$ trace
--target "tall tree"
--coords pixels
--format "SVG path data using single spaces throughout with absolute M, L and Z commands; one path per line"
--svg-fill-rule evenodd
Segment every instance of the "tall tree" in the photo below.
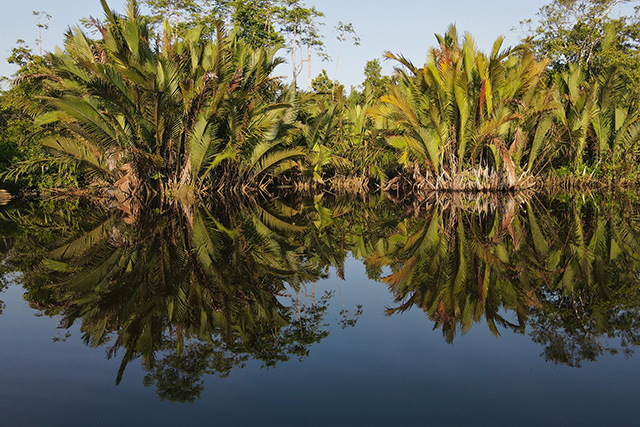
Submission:
M 364 71 L 365 78 L 362 85 L 365 92 L 367 92 L 373 98 L 378 98 L 383 95 L 387 84 L 391 81 L 390 77 L 382 75 L 382 68 L 378 59 L 368 60 L 365 66 Z
M 335 28 L 337 35 L 336 37 L 339 42 L 338 53 L 336 59 L 336 63 L 334 77 L 334 85 L 337 78 L 337 74 L 342 44 L 350 37 L 352 41 L 355 46 L 359 46 L 360 42 L 360 38 L 358 37 L 351 22 L 346 24 L 341 21 L 339 21 Z
M 39 54 L 41 57 L 43 53 L 42 40 L 42 29 L 46 30 L 49 28 L 48 23 L 52 17 L 51 15 L 43 11 L 33 11 L 32 13 L 36 18 L 36 25 L 38 29 L 38 38 L 36 41 L 38 45 L 39 50 Z
M 53 162 L 40 162 L 36 159 L 41 158 L 43 151 L 34 135 L 41 137 L 49 132 L 49 128 L 38 128 L 34 123 L 33 119 L 42 104 L 42 98 L 47 92 L 43 81 L 26 77 L 32 75 L 38 75 L 40 67 L 48 65 L 49 55 L 40 56 L 33 52 L 24 40 L 18 39 L 7 60 L 8 63 L 16 65 L 19 69 L 13 76 L 13 80 L 6 78 L 2 78 L 3 82 L 9 83 L 6 89 L 0 91 L 0 180 L 5 179 L 13 184 L 17 180 L 15 176 L 10 176 L 11 165 L 21 161 L 31 162 L 34 167 L 30 174 L 23 176 L 20 180 L 20 184 L 29 187 L 44 187 L 66 185 L 73 185 L 76 180 L 70 178 L 68 174 L 69 170 Z
M 171 23 L 174 39 L 183 35 L 188 29 L 201 24 L 204 28 L 204 36 L 211 36 L 215 29 L 215 22 L 229 17 L 230 13 L 230 0 L 143 0 L 143 3 L 150 9 L 149 19 L 152 24 L 161 25 L 165 21 Z
M 272 0 L 250 0 L 246 1 L 238 0 L 234 0 L 232 4 L 232 24 L 238 33 L 238 35 L 252 46 L 257 47 L 272 47 L 277 45 L 282 42 L 282 38 L 276 28 L 277 8 Z
M 279 10 L 279 17 L 283 32 L 287 39 L 287 50 L 291 56 L 292 64 L 292 75 L 294 84 L 295 84 L 306 63 L 308 72 L 307 83 L 310 89 L 312 85 L 311 78 L 311 62 L 312 52 L 316 52 L 323 60 L 328 58 L 324 50 L 324 44 L 318 28 L 321 24 L 318 20 L 325 15 L 314 7 L 308 8 L 299 0 L 281 0 L 282 5 Z
M 636 0 L 555 0 L 542 7 L 537 14 L 538 26 L 533 28 L 531 19 L 521 22 L 529 28 L 523 43 L 529 45 L 539 58 L 549 58 L 554 69 L 566 69 L 571 64 L 579 64 L 591 75 L 612 67 L 620 69 L 628 84 L 634 87 L 640 86 L 640 19 L 636 16 L 623 15 L 614 18 L 614 12 L 624 12 L 626 6 L 639 2 Z

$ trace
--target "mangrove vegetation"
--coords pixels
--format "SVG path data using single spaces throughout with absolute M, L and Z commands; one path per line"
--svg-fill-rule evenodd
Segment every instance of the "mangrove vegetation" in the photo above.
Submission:
M 362 87 L 348 93 L 324 71 L 313 80 L 309 77 L 310 91 L 297 86 L 303 67 L 309 67 L 312 52 L 326 54 L 318 26 L 322 13 L 297 1 L 259 2 L 249 8 L 242 2 L 185 2 L 129 1 L 124 15 L 112 10 L 103 0 L 104 20 L 91 18 L 66 33 L 64 45 L 54 52 L 35 55 L 23 43 L 17 46 L 8 60 L 21 66 L 9 88 L 2 92 L 0 161 L 4 185 L 14 191 L 32 193 L 48 189 L 115 199 L 147 201 L 156 197 L 187 201 L 204 200 L 216 193 L 239 197 L 286 192 L 354 192 L 383 191 L 397 198 L 426 198 L 430 192 L 513 192 L 550 186 L 566 188 L 626 187 L 637 183 L 640 132 L 637 81 L 637 23 L 630 17 L 614 19 L 608 15 L 619 2 L 555 1 L 540 10 L 540 28 L 530 30 L 519 46 L 507 47 L 499 37 L 488 54 L 480 50 L 470 33 L 460 34 L 454 25 L 437 37 L 424 65 L 417 65 L 400 54 L 387 52 L 384 57 L 396 65 L 393 75 L 383 77 L 378 59 L 368 62 Z M 281 52 L 290 58 L 294 73 L 290 84 L 277 73 Z M 351 24 L 341 24 L 339 41 L 359 41 Z
M 485 53 L 473 38 L 452 25 L 436 37 L 423 65 L 392 51 L 383 55 L 396 68 L 386 77 L 377 58 L 366 63 L 362 85 L 347 92 L 337 79 L 339 52 L 333 79 L 325 69 L 312 79 L 310 62 L 327 54 L 319 29 L 322 12 L 297 0 L 225 1 L 128 0 L 125 12 L 112 11 L 105 0 L 100 0 L 105 15 L 69 29 L 60 49 L 36 54 L 20 41 L 8 60 L 20 69 L 0 95 L 0 290 L 12 283 L 22 284 L 29 307 L 56 319 L 64 331 L 78 325 L 85 345 L 105 348 L 108 358 L 118 358 L 117 384 L 132 361 L 139 359 L 145 372 L 144 385 L 155 387 L 161 399 L 189 402 L 201 396 L 203 375 L 226 375 L 254 360 L 266 367 L 309 356 L 310 348 L 329 336 L 329 303 L 340 297 L 339 327 L 355 327 L 364 309 L 358 301 L 345 301 L 340 288 L 349 258 L 363 262 L 368 278 L 384 285 L 394 300 L 383 312 L 391 317 L 416 307 L 450 343 L 481 322 L 495 335 L 511 330 L 541 345 L 544 360 L 575 367 L 606 354 L 632 354 L 640 343 L 640 207 L 636 187 L 640 180 L 640 21 L 632 16 L 611 17 L 620 0 L 554 0 L 544 8 L 519 45 L 509 48 L 500 36 Z M 352 23 L 337 26 L 339 44 L 360 42 Z M 337 290 L 316 293 L 316 284 L 335 272 Z M 290 80 L 279 75 L 285 57 L 293 71 Z

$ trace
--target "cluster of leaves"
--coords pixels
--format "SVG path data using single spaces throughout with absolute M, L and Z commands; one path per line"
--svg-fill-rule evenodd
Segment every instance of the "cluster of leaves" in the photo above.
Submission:
M 320 177 L 317 173 L 324 163 L 338 161 L 319 149 L 311 127 L 324 126 L 326 130 L 337 123 L 324 113 L 335 108 L 312 96 L 283 85 L 274 74 L 274 68 L 283 61 L 276 57 L 277 47 L 254 48 L 243 27 L 236 23 L 231 34 L 227 34 L 219 20 L 213 27 L 191 20 L 188 27 L 166 25 L 161 36 L 153 26 L 154 20 L 141 15 L 136 1 L 129 2 L 126 16 L 117 15 L 103 0 L 105 23 L 92 19 L 91 24 L 101 36 L 93 40 L 78 27 L 68 32 L 63 50 L 35 58 L 27 50 L 14 53 L 24 64 L 17 84 L 2 97 L 4 102 L 21 113 L 22 122 L 16 121 L 8 113 L 2 116 L 13 122 L 12 129 L 24 122 L 36 143 L 31 145 L 37 152 L 21 151 L 22 159 L 10 154 L 12 150 L 4 150 L 13 168 L 3 175 L 10 180 L 24 177 L 45 186 L 36 171 L 53 158 L 65 174 L 48 171 L 64 187 L 63 178 L 75 185 L 97 184 L 108 189 L 109 194 L 143 195 L 157 193 L 204 192 L 231 187 L 242 192 L 257 188 L 264 190 L 284 172 Z M 200 5 L 159 2 L 153 8 L 189 9 L 200 16 Z M 297 2 L 286 2 L 288 8 L 277 13 L 289 13 L 303 7 Z M 342 128 L 325 135 L 324 142 L 331 145 Z M 356 105 L 359 122 L 356 126 L 363 128 L 364 109 Z M 346 108 L 339 106 L 337 116 L 348 116 Z M 8 135 L 8 141 L 15 145 L 15 135 Z M 292 28 L 294 35 L 303 30 Z M 38 94 L 24 92 L 30 88 Z
M 593 178 L 636 179 L 640 151 L 640 118 L 631 69 L 606 58 L 624 50 L 630 65 L 636 53 L 630 17 L 616 21 L 626 32 L 613 31 L 609 12 L 622 1 L 557 0 L 540 10 L 541 25 L 518 49 L 503 48 L 500 37 L 488 55 L 478 50 L 470 34 L 460 38 L 454 26 L 440 36 L 423 68 L 389 52 L 386 57 L 400 64 L 392 78 L 382 76 L 378 60 L 367 62 L 362 90 L 349 93 L 324 70 L 311 84 L 312 92 L 298 91 L 295 81 L 314 49 L 323 49 L 316 26 L 322 14 L 296 0 L 240 2 L 236 1 L 145 0 L 151 15 L 142 16 L 135 1 L 129 3 L 126 16 L 117 15 L 102 0 L 106 22 L 92 19 L 89 23 L 101 36 L 94 40 L 77 28 L 69 32 L 63 50 L 41 57 L 16 47 L 11 60 L 23 66 L 14 87 L 1 96 L 2 144 L 0 164 L 13 168 L 3 178 L 21 179 L 28 185 L 73 187 L 99 183 L 110 195 L 187 194 L 231 190 L 238 193 L 279 188 L 337 187 L 355 185 L 365 192 L 370 181 L 384 188 L 390 181 L 399 189 L 401 179 L 413 183 L 410 191 L 455 190 L 513 190 L 535 185 L 538 177 L 559 172 Z M 285 39 L 294 71 L 294 83 L 287 87 L 273 75 L 281 59 L 274 56 Z M 555 46 L 568 33 L 583 27 L 593 28 L 593 41 L 574 33 L 581 45 Z M 338 24 L 338 40 L 359 42 L 351 24 Z M 221 20 L 226 20 L 233 30 L 227 35 Z
M 324 14 L 314 7 L 307 7 L 301 0 L 254 0 L 250 1 L 228 0 L 145 0 L 141 2 L 150 8 L 150 14 L 146 17 L 157 29 L 157 33 L 161 32 L 163 22 L 170 22 L 176 39 L 182 37 L 192 28 L 202 25 L 204 37 L 215 34 L 217 21 L 222 21 L 235 30 L 242 39 L 252 47 L 278 47 L 284 44 L 291 58 L 292 74 L 294 83 L 305 66 L 310 70 L 312 52 L 324 59 L 328 59 L 319 29 Z
M 546 60 L 536 61 L 528 48 L 502 49 L 502 38 L 496 41 L 490 55 L 478 52 L 473 39 L 467 33 L 461 42 L 453 25 L 445 35 L 437 36 L 440 47 L 432 49 L 428 63 L 418 68 L 402 56 L 386 54 L 404 67 L 397 69 L 398 83 L 390 86 L 378 105 L 371 109 L 371 114 L 387 121 L 388 142 L 398 150 L 399 160 L 413 175 L 418 184 L 431 189 L 520 189 L 534 184 L 534 178 L 567 166 L 571 174 L 635 179 L 640 145 L 640 117 L 637 99 L 628 88 L 628 80 L 619 70 L 608 68 L 597 71 L 574 63 L 565 67 L 548 69 Z
M 398 62 L 404 67 L 396 70 L 399 76 L 397 85 L 392 86 L 372 113 L 377 117 L 388 120 L 393 134 L 387 141 L 400 151 L 400 162 L 409 167 L 416 162 L 425 168 L 430 179 L 443 177 L 443 182 L 455 181 L 460 171 L 472 167 L 487 167 L 500 173 L 501 183 L 491 185 L 498 188 L 514 188 L 522 185 L 521 181 L 533 168 L 549 129 L 545 124 L 550 108 L 542 78 L 546 63 L 535 61 L 529 52 L 515 52 L 502 48 L 502 38 L 497 39 L 489 56 L 478 51 L 474 40 L 467 34 L 461 43 L 455 26 L 451 26 L 446 34 L 438 37 L 439 46 L 431 50 L 428 62 L 424 67 L 416 67 L 404 57 L 387 53 L 388 57 Z
M 37 73 L 28 77 L 40 80 L 45 92 L 37 106 L 39 113 L 35 123 L 42 127 L 53 127 L 57 132 L 39 139 L 42 145 L 64 156 L 94 178 L 126 192 L 134 193 L 149 185 L 148 177 L 156 177 L 156 187 L 196 187 L 200 189 L 225 184 L 224 178 L 232 175 L 241 182 L 262 180 L 266 172 L 276 175 L 292 166 L 291 159 L 305 154 L 299 148 L 287 148 L 291 128 L 292 94 L 284 90 L 271 73 L 281 61 L 274 56 L 275 49 L 253 49 L 234 34 L 226 35 L 222 27 L 218 27 L 215 41 L 201 38 L 203 27 L 195 27 L 183 38 L 171 44 L 171 29 L 167 28 L 165 45 L 160 51 L 150 46 L 150 28 L 140 17 L 136 2 L 130 1 L 126 18 L 110 11 L 103 0 L 107 23 L 99 26 L 103 38 L 93 41 L 77 28 L 67 35 L 64 50 L 49 55 L 47 63 L 37 66 Z
M 78 177 L 74 165 L 49 158 L 45 160 L 45 153 L 39 141 L 42 136 L 48 134 L 51 130 L 42 128 L 34 124 L 34 118 L 38 113 L 40 106 L 39 98 L 47 92 L 41 83 L 32 79 L 24 78 L 24 76 L 37 74 L 39 68 L 47 65 L 47 58 L 42 56 L 34 55 L 23 40 L 18 40 L 17 44 L 7 61 L 20 67 L 10 89 L 0 92 L 0 172 L 4 172 L 4 176 L 7 180 L 9 185 L 16 183 L 20 186 L 32 187 L 36 186 L 45 187 L 76 187 L 78 183 Z M 22 174 L 19 178 L 6 172 L 20 162 L 30 172 Z

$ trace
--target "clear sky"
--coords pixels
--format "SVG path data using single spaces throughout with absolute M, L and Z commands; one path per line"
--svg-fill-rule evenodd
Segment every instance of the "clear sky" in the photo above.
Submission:
M 428 49 L 435 44 L 434 33 L 444 33 L 449 24 L 455 23 L 460 33 L 468 31 L 476 38 L 482 50 L 488 51 L 496 37 L 503 34 L 506 38 L 506 45 L 515 45 L 522 33 L 513 30 L 524 18 L 534 18 L 539 8 L 551 0 L 461 0 L 457 1 L 411 0 L 305 0 L 307 6 L 313 5 L 326 15 L 322 29 L 327 47 L 327 52 L 335 61 L 338 50 L 334 27 L 339 21 L 352 22 L 362 44 L 356 47 L 345 42 L 340 53 L 337 77 L 347 87 L 360 84 L 363 79 L 363 69 L 367 59 L 380 58 L 384 50 L 402 54 L 416 64 L 424 63 Z M 45 51 L 61 44 L 64 31 L 70 25 L 75 25 L 81 17 L 95 16 L 102 17 L 99 0 L 0 0 L 3 12 L 0 17 L 0 75 L 9 76 L 16 70 L 4 61 L 17 39 L 24 39 L 36 52 L 37 29 L 32 11 L 45 11 L 53 16 L 43 36 Z M 332 79 L 335 72 L 335 63 L 322 63 L 316 60 L 312 67 L 312 76 L 317 75 L 324 67 Z M 124 11 L 125 0 L 109 0 L 112 9 Z M 386 73 L 390 72 L 391 64 L 383 64 Z M 280 73 L 289 75 L 289 71 L 283 68 Z

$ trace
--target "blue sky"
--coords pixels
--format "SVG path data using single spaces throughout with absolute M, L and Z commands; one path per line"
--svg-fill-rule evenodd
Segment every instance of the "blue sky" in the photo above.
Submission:
M 534 18 L 538 9 L 551 0 L 461 0 L 457 1 L 373 0 L 307 0 L 305 4 L 315 6 L 326 15 L 322 29 L 328 53 L 335 61 L 338 50 L 338 43 L 333 28 L 340 21 L 352 23 L 361 40 L 361 46 L 355 47 L 345 42 L 341 50 L 338 67 L 338 79 L 348 87 L 362 82 L 364 65 L 369 59 L 380 58 L 384 50 L 402 54 L 418 65 L 425 61 L 428 48 L 435 43 L 434 33 L 443 33 L 451 23 L 455 23 L 460 33 L 467 31 L 474 36 L 483 50 L 489 50 L 496 37 L 503 34 L 506 38 L 506 45 L 516 45 L 521 33 L 510 29 L 519 26 L 520 21 L 526 18 Z M 43 37 L 45 50 L 51 50 L 62 43 L 62 36 L 67 26 L 76 24 L 81 17 L 102 16 L 99 0 L 0 0 L 5 3 L 0 21 L 0 75 L 8 76 L 16 70 L 4 61 L 17 39 L 22 38 L 36 51 L 37 29 L 32 11 L 47 11 L 52 17 L 49 30 L 44 32 Z M 317 75 L 324 67 L 333 79 L 336 64 L 316 61 L 312 65 L 312 76 Z M 109 0 L 112 9 L 124 11 L 125 0 Z M 391 69 L 391 64 L 385 63 L 384 70 L 388 73 Z M 280 72 L 287 75 L 291 72 L 284 68 Z

